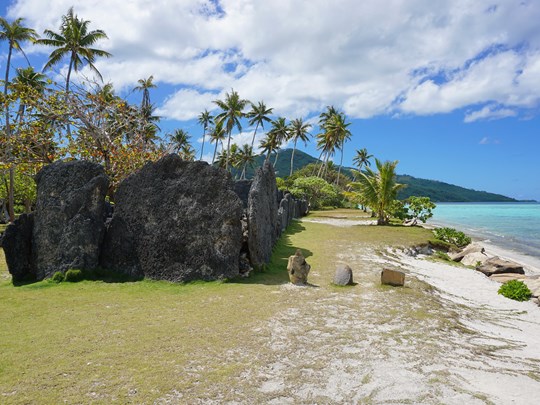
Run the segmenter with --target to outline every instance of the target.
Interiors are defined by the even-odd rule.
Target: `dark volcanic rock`
[[[336,285],[343,286],[350,285],[354,285],[353,278],[353,274],[352,270],[348,265],[344,264],[338,264],[334,277],[333,283]]]
[[[213,280],[233,277],[239,275],[239,261],[242,239],[242,203],[234,191],[231,177],[225,170],[213,167],[204,162],[189,162],[181,160],[177,155],[169,155],[156,162],[147,164],[138,172],[130,176],[117,188],[114,215],[105,240],[101,261],[103,266],[133,276],[143,276],[154,279],[182,282],[194,280]]]
[[[270,261],[273,247],[279,234],[277,215],[278,210],[277,197],[277,189],[274,168],[267,160],[262,167],[257,169],[254,178],[249,194],[248,207],[247,213],[248,219],[249,235],[248,242],[250,257],[252,265],[259,266]]]
[[[234,182],[234,190],[243,203],[243,209],[247,208],[248,204],[249,194],[251,188],[252,182],[252,180],[238,180]]]
[[[71,268],[92,269],[98,266],[100,246],[105,232],[104,218],[105,196],[109,182],[101,165],[85,161],[73,161],[69,162],[57,162],[43,168],[36,177],[37,187],[37,200],[34,221],[32,244],[32,260],[35,265],[37,281],[50,276],[57,271],[65,271]]]
[[[32,265],[31,244],[33,224],[33,214],[23,214],[7,227],[3,237],[2,247],[3,247],[8,268],[14,282],[18,282],[22,281],[35,279],[35,271]]]

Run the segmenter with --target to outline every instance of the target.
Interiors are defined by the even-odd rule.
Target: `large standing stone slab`
[[[23,214],[7,227],[3,237],[2,245],[5,255],[6,262],[10,273],[14,282],[18,282],[35,279],[35,270],[32,261],[32,253],[31,244],[33,225],[33,214]]]
[[[99,263],[99,252],[105,229],[104,220],[105,198],[109,182],[102,166],[88,161],[73,161],[69,162],[56,162],[43,168],[36,176],[37,188],[37,199],[34,220],[32,244],[32,260],[35,266],[36,280],[52,276],[57,271],[65,271],[71,268],[84,269],[95,269]]]
[[[249,231],[248,244],[251,263],[256,267],[269,262],[271,257],[273,247],[279,234],[277,215],[278,211],[277,196],[277,189],[274,169],[271,163],[267,161],[262,167],[257,169],[253,181],[249,194],[247,214]]]
[[[239,275],[239,259],[242,241],[242,203],[234,191],[231,177],[225,170],[211,166],[204,162],[187,162],[174,155],[169,155],[156,162],[147,164],[138,172],[132,175],[120,184],[116,193],[115,211],[105,241],[102,256],[102,266],[133,276],[144,276],[148,278],[181,282],[196,280],[212,280],[230,278]]]

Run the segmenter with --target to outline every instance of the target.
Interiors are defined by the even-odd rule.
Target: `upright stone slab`
[[[253,181],[249,194],[247,215],[249,231],[248,244],[251,263],[255,266],[259,266],[270,261],[273,247],[277,239],[279,233],[277,217],[278,208],[277,199],[277,189],[274,169],[270,162],[266,161],[262,167],[257,169]]]
[[[37,199],[34,220],[32,243],[32,260],[35,266],[36,279],[40,280],[51,276],[58,271],[64,272],[70,268],[85,269],[93,269],[99,265],[99,253],[105,230],[104,219],[105,196],[108,188],[109,182],[102,166],[88,161],[72,161],[70,162],[56,162],[43,168],[36,176],[37,188]]]
[[[230,278],[239,275],[239,261],[242,239],[242,203],[234,191],[231,177],[225,170],[211,166],[204,162],[186,162],[176,155],[169,155],[156,162],[147,164],[138,172],[130,176],[120,184],[116,193],[115,211],[105,239],[101,262],[104,267],[126,274],[154,279],[184,282],[195,280],[212,280]]]
[[[35,279],[35,269],[32,262],[32,252],[31,245],[33,225],[33,214],[23,214],[7,227],[3,237],[2,245],[5,255],[6,262],[10,273],[14,282],[18,282],[22,281]]]

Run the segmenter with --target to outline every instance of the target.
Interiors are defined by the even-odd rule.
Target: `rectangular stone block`
[[[386,285],[399,286],[403,286],[405,281],[405,274],[402,272],[394,270],[387,269],[383,269],[381,273],[381,284]]]

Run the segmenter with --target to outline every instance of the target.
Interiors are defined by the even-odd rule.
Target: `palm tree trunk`
[[[215,161],[216,152],[217,153],[218,142],[216,139],[216,143],[213,156],[212,163],[213,165]]]
[[[15,220],[14,205],[14,174],[13,161],[10,167],[10,178],[8,192],[8,208],[9,220],[12,224]],[[9,103],[6,106],[6,137],[7,141],[10,146],[8,146],[7,157],[10,161],[12,157],[11,144],[11,129],[9,119]],[[11,60],[13,46],[11,42],[10,42],[9,46],[5,77],[4,90],[4,94],[7,99],[9,76],[9,72]]]
[[[225,169],[228,170],[230,154],[230,146],[231,136],[231,132],[229,132],[228,135],[228,143],[227,148],[226,161],[226,165]]]
[[[326,154],[322,160],[321,159],[322,156],[323,158],[323,153],[325,153],[325,151],[323,150],[320,155],[319,159],[321,162],[317,175],[317,177],[320,177],[322,174],[323,169],[326,158]]]
[[[289,177],[292,176],[293,170],[294,155],[296,147],[297,141],[298,138],[295,138],[295,140],[292,153],[291,155],[290,172]]]
[[[70,78],[73,65],[74,56],[76,55],[72,54],[72,57],[71,57],[66,80],[66,91],[65,98],[66,104],[68,104],[69,94],[69,90]],[[68,117],[67,128],[68,137],[69,136],[71,136],[71,131],[69,119]]]
[[[277,149],[276,151],[276,155],[275,160],[273,165],[274,167],[275,168],[278,158],[279,151]]]
[[[203,153],[205,141],[206,128],[204,128],[203,133],[203,141],[201,149],[201,153],[200,160],[202,160]]]
[[[15,222],[14,203],[14,195],[15,173],[15,168],[13,164],[14,163],[12,163],[9,170],[9,182],[8,203],[8,211],[11,223]]]
[[[254,133],[252,140],[251,147],[253,151],[254,143],[255,139],[259,124],[260,123],[257,123]]]
[[[343,147],[341,150],[341,154],[340,165],[338,171],[338,175],[336,181],[336,185],[339,185],[340,174],[342,166],[343,154]]]

